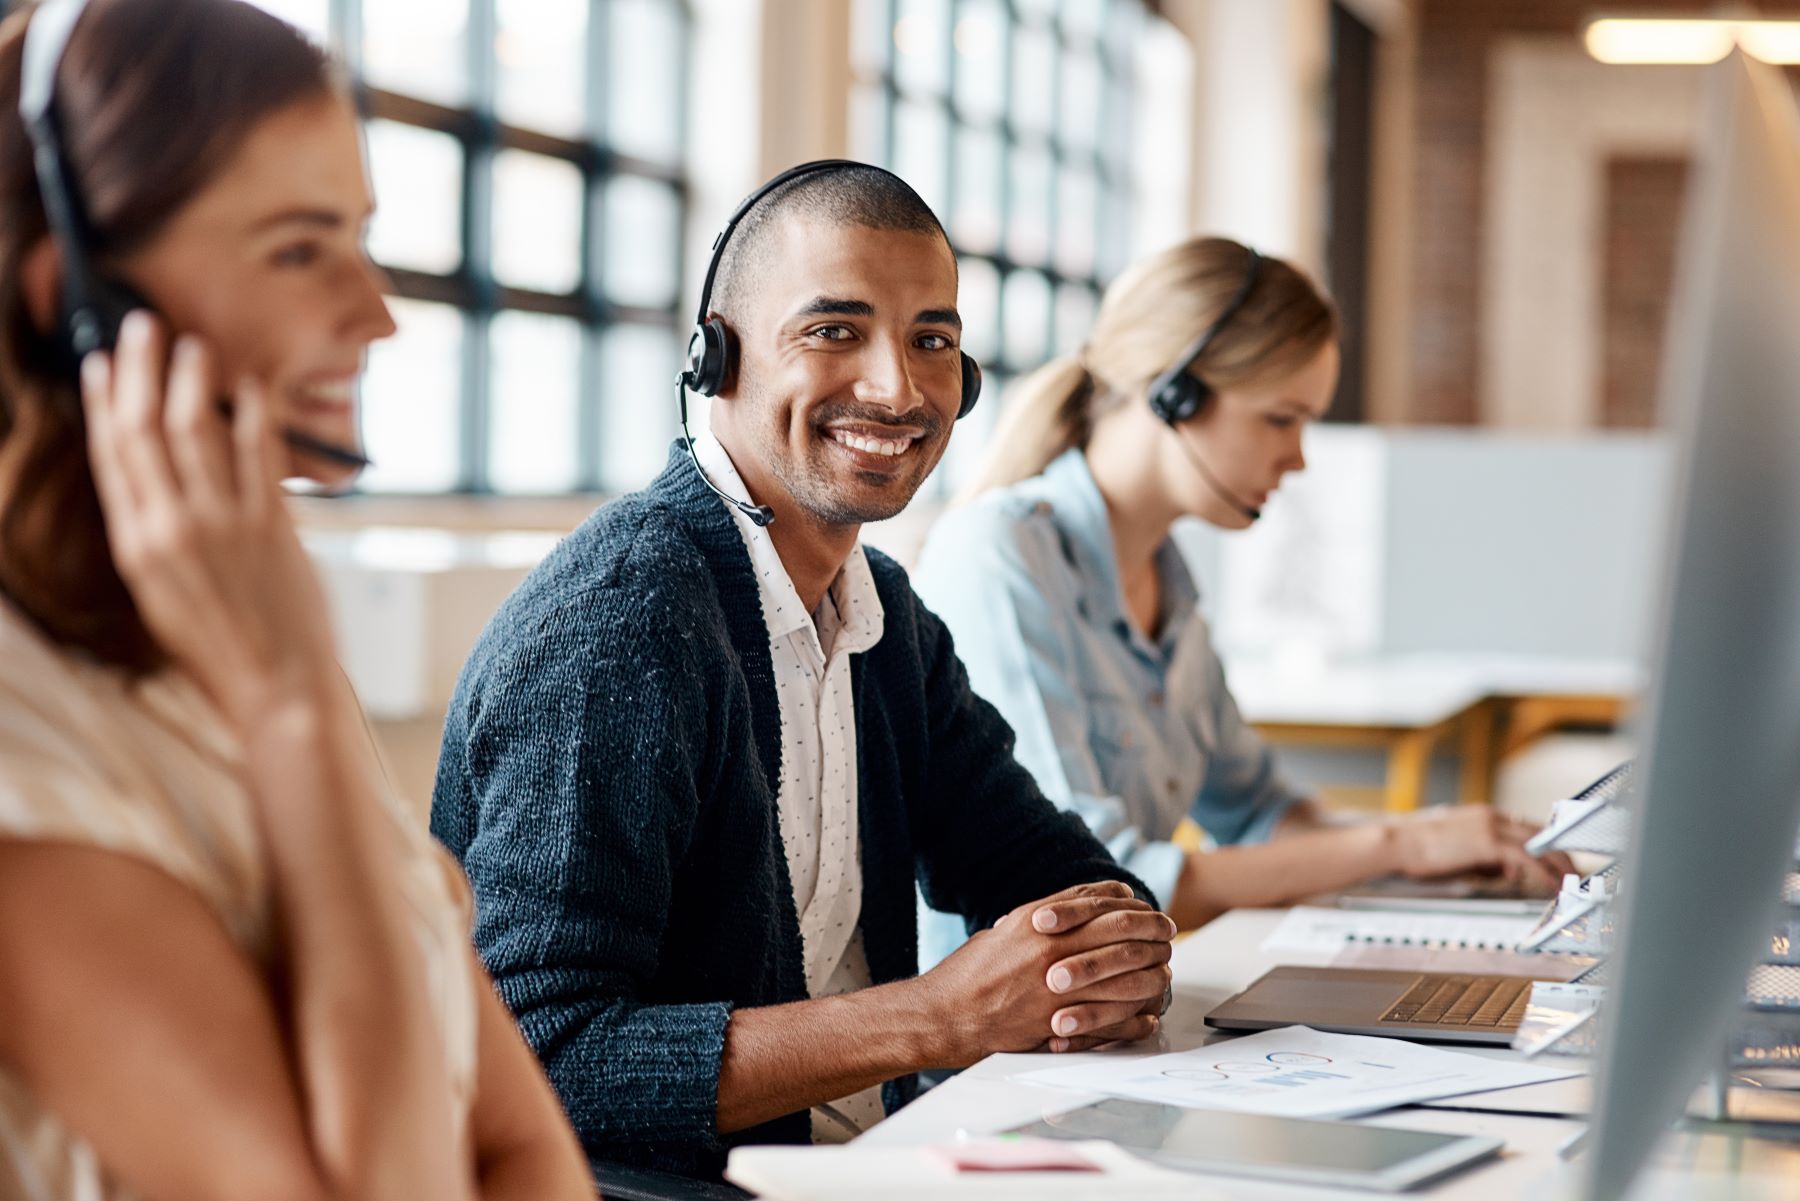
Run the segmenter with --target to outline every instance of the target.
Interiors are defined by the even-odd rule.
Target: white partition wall
[[[1391,652],[1476,650],[1552,656],[1636,659],[1646,636],[1657,576],[1668,473],[1668,444],[1660,435],[1642,433],[1593,434],[1566,438],[1492,435],[1470,437],[1445,432],[1401,435],[1391,450],[1383,649]]]
[[[1645,634],[1667,479],[1667,445],[1660,435],[1641,433],[1528,436],[1457,430],[1387,431],[1363,427],[1322,427],[1308,434],[1308,470],[1285,483],[1254,530],[1228,536],[1197,528],[1183,531],[1222,650],[1232,658],[1308,655],[1323,659],[1414,653],[1500,653],[1588,659],[1636,659]]]

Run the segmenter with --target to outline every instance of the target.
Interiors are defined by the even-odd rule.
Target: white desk
[[[1411,1106],[1362,1119],[1372,1124],[1497,1137],[1507,1144],[1499,1159],[1448,1178],[1411,1196],[1454,1198],[1464,1201],[1513,1201],[1526,1196],[1544,1201],[1573,1195],[1580,1174],[1557,1157],[1556,1149],[1583,1125],[1575,1120]],[[1065,1066],[1103,1053],[1080,1056],[995,1055],[934,1089],[851,1144],[865,1148],[915,1146],[949,1140],[960,1130],[981,1133],[998,1131],[1097,1100],[1090,1096],[1013,1082],[1007,1077],[1019,1071],[1048,1066]],[[1174,960],[1175,1001],[1165,1022],[1161,1045],[1107,1055],[1188,1049],[1229,1036],[1203,1026],[1204,1013],[1275,964],[1259,947],[1282,914],[1277,910],[1240,910],[1224,916],[1177,944]],[[1791,1196],[1795,1177],[1765,1176],[1723,1178],[1660,1172],[1637,1197],[1695,1198],[1703,1196],[1766,1197]],[[1194,1196],[1227,1196],[1248,1201],[1369,1197],[1367,1193],[1213,1177]],[[1800,1152],[1780,1162],[1790,1170],[1800,1165]],[[1476,1053],[1511,1055],[1511,1051],[1461,1048]]]

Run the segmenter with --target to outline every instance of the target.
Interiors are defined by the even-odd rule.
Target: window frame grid
[[[602,476],[603,410],[601,344],[608,329],[624,324],[664,329],[676,340],[684,328],[679,287],[663,307],[616,303],[605,292],[606,188],[622,175],[643,178],[669,189],[675,206],[674,279],[685,279],[685,231],[693,193],[680,152],[665,163],[619,152],[607,145],[606,55],[610,47],[612,0],[588,0],[587,57],[583,99],[587,133],[577,138],[503,122],[498,115],[495,42],[498,31],[497,0],[470,0],[467,38],[468,105],[453,106],[369,85],[362,72],[362,0],[331,0],[332,40],[352,74],[352,86],[361,118],[425,129],[454,138],[462,151],[461,259],[455,272],[441,274],[380,264],[396,298],[448,305],[457,310],[463,325],[458,483],[447,491],[384,491],[383,496],[497,495],[490,481],[493,417],[491,334],[494,317],[505,311],[521,311],[575,320],[581,327],[579,402],[576,412],[577,476],[572,489],[548,491],[542,495],[595,493],[617,488]],[[582,192],[578,234],[579,280],[572,292],[556,293],[501,284],[493,271],[494,162],[504,150],[524,151],[573,165],[581,172]],[[677,23],[681,51],[670,85],[682,145],[686,142],[693,16],[689,0],[661,0]]]
[[[998,115],[969,115],[954,41],[960,20],[972,10],[972,0],[945,0],[948,14],[941,49],[951,67],[943,89],[921,89],[901,84],[893,33],[902,15],[899,0],[862,0],[879,8],[884,38],[880,64],[856,63],[852,71],[853,84],[880,96],[881,162],[896,163],[898,113],[902,103],[936,108],[947,129],[941,165],[946,183],[946,223],[958,259],[987,262],[996,273],[997,289],[994,311],[994,352],[981,362],[986,373],[1009,381],[1039,364],[1014,362],[1006,347],[1008,282],[1015,272],[1032,271],[1045,278],[1049,292],[1041,343],[1052,356],[1057,348],[1057,303],[1066,287],[1089,291],[1096,304],[1110,276],[1106,260],[1107,232],[1115,197],[1122,195],[1135,202],[1135,181],[1129,167],[1109,162],[1106,145],[1114,116],[1128,131],[1133,113],[1115,108],[1134,91],[1137,66],[1104,31],[1077,34],[1068,29],[1061,5],[1054,15],[1021,12],[1015,0],[999,0],[997,7],[1005,18],[998,44],[1001,102]],[[1062,124],[1059,91],[1047,134],[1020,130],[1014,114],[1015,33],[1020,27],[1049,34],[1055,63],[1054,76],[1060,85],[1065,58],[1072,53],[1091,53],[1100,66],[1101,110],[1093,146],[1085,148],[1070,147]],[[1001,148],[998,205],[1002,225],[992,250],[964,247],[953,234],[962,191],[957,162],[958,136],[963,130],[997,137]],[[1012,158],[1020,148],[1045,150],[1049,164],[1047,246],[1040,261],[1023,261],[1006,246],[1004,232],[1016,205]],[[1059,241],[1064,217],[1061,193],[1062,172],[1073,167],[1085,173],[1096,189],[1091,241],[1092,261],[1088,272],[1068,272],[1059,262]],[[1107,0],[1109,11],[1133,0]]]
[[[605,295],[605,191],[611,179],[638,176],[668,188],[675,204],[674,280],[686,279],[686,230],[690,217],[693,191],[685,170],[694,19],[691,0],[661,0],[677,23],[680,51],[672,68],[670,100],[677,105],[678,153],[665,163],[619,152],[607,145],[605,68],[613,0],[589,0],[584,106],[588,132],[577,139],[499,121],[495,103],[496,0],[470,0],[466,48],[471,100],[461,108],[368,85],[364,77],[362,22],[365,0],[329,0],[327,38],[345,68],[361,120],[386,120],[451,136],[462,150],[461,260],[455,272],[440,274],[378,264],[390,282],[389,295],[455,308],[463,324],[458,483],[447,490],[382,490],[381,497],[495,495],[488,483],[491,403],[489,337],[493,317],[509,309],[573,319],[581,324],[580,403],[577,408],[578,474],[574,492],[547,492],[542,496],[604,491],[613,483],[602,478],[601,343],[607,331],[623,324],[665,329],[677,341],[686,328],[679,287],[663,307],[615,303]],[[578,239],[581,278],[573,292],[558,294],[501,285],[492,273],[493,158],[505,149],[517,149],[572,163],[582,172],[582,201]],[[0,16],[17,10],[20,0],[0,0]]]

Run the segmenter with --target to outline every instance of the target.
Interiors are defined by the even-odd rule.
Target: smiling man
[[[797,168],[745,202],[716,250],[717,304],[704,303],[688,380],[715,397],[709,437],[676,449],[650,488],[603,507],[535,572],[494,618],[465,669],[448,717],[432,829],[462,858],[477,892],[476,941],[593,1157],[710,1174],[733,1143],[848,1139],[914,1095],[918,1070],[964,1066],[994,1051],[1067,1050],[1152,1034],[1167,997],[1170,922],[1077,820],[1058,813],[1013,758],[1011,730],[972,692],[942,624],[918,602],[902,569],[857,542],[861,523],[899,513],[936,465],[980,378],[960,352],[956,263],[937,220],[909,187],[883,170],[841,162]],[[915,879],[931,902],[981,931],[930,973],[916,976]]]

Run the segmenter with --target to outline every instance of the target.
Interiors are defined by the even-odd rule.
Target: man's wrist
[[[972,1052],[962,1016],[945,1003],[942,990],[929,974],[889,985],[893,995],[887,998],[899,1019],[899,1037],[911,1070],[922,1070],[965,1067],[980,1057],[979,1052]]]

